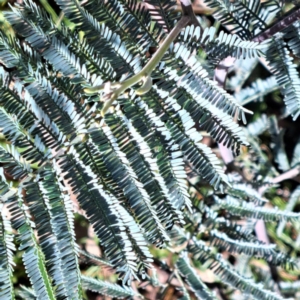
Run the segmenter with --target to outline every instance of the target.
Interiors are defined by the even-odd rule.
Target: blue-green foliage
[[[5,16],[16,32],[16,37],[9,37],[0,32],[0,164],[0,209],[5,208],[0,217],[0,299],[13,299],[13,256],[15,250],[22,253],[22,260],[32,288],[22,287],[16,290],[19,296],[28,299],[82,299],[86,289],[115,298],[127,298],[139,295],[127,286],[135,279],[153,281],[148,271],[152,268],[153,257],[149,250],[151,244],[161,248],[178,246],[182,253],[175,264],[174,271],[178,279],[189,286],[198,299],[217,299],[198,275],[193,263],[207,264],[224,283],[256,298],[273,300],[283,298],[240,274],[216,252],[215,248],[264,260],[271,264],[286,267],[294,266],[293,259],[279,251],[276,245],[262,243],[253,234],[253,227],[243,228],[237,223],[246,219],[257,219],[286,222],[299,220],[299,213],[261,207],[266,201],[258,187],[268,183],[268,178],[274,175],[274,167],[265,171],[266,161],[256,137],[270,127],[275,160],[282,172],[299,164],[298,144],[291,164],[286,155],[281,133],[274,117],[263,116],[245,129],[236,122],[241,120],[245,123],[247,110],[242,106],[281,88],[289,112],[295,118],[300,114],[299,77],[289,49],[297,56],[299,40],[298,23],[266,43],[252,42],[253,37],[267,28],[270,14],[279,13],[278,7],[270,2],[262,4],[257,0],[232,2],[219,0],[210,0],[206,3],[217,10],[216,15],[224,26],[230,25],[231,34],[212,27],[187,26],[174,41],[152,72],[153,85],[145,95],[137,95],[138,84],[129,88],[114,102],[105,116],[101,115],[103,91],[89,92],[95,87],[103,84],[105,88],[139,73],[151,58],[150,47],[159,48],[181,16],[173,10],[177,1],[149,0],[142,2],[135,0],[94,0],[80,3],[76,0],[56,0],[65,17],[75,24],[74,31],[63,24],[56,24],[43,10],[30,0],[26,0],[23,4],[14,6]],[[236,155],[240,153],[241,146],[251,146],[254,153],[249,162],[255,175],[253,181],[228,177],[221,162],[213,149],[202,142],[203,135],[207,135]],[[71,197],[75,197],[98,238],[104,257],[98,258],[79,249],[76,240]],[[78,255],[87,257],[97,264],[106,265],[116,270],[122,280],[122,286],[81,275]],[[229,55],[244,62],[239,61],[235,76],[230,79],[229,86],[236,94],[229,93],[210,76],[212,69]],[[259,59],[265,55],[274,76],[264,80],[259,79],[243,90],[242,85]],[[193,198],[190,178],[191,173],[210,188],[200,204]],[[202,63],[198,54],[201,49],[206,53],[207,63]],[[189,293],[184,285],[180,288],[183,293],[182,299],[189,299]],[[209,245],[200,240],[205,234]],[[223,218],[224,211],[233,218]]]

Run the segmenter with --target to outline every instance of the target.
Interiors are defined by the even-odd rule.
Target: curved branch
[[[161,60],[171,45],[180,33],[182,29],[189,25],[193,24],[197,26],[201,26],[200,25],[194,13],[191,1],[189,0],[180,0],[181,5],[183,14],[181,18],[173,29],[168,35],[164,41],[152,57],[141,71],[128,79],[122,82],[118,83],[114,83],[110,85],[110,91],[106,93],[103,99],[105,103],[101,112],[103,117],[107,111],[114,101],[127,89],[140,82],[141,81],[145,81],[145,78],[148,78],[147,82],[147,86],[145,90],[149,90],[152,86],[148,86],[151,84],[151,74],[153,70]],[[85,93],[91,93],[103,90],[106,84],[102,85],[84,89]]]

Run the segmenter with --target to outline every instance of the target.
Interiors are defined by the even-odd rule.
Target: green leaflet
[[[196,27],[193,25],[187,27],[182,32],[178,39],[181,43],[185,45],[188,49],[193,50],[199,51],[199,49],[203,48],[207,54],[209,59],[213,60],[213,63],[217,65],[221,60],[229,56],[245,59],[255,58],[263,56],[263,50],[267,48],[267,44],[260,44],[257,42],[246,41],[241,39],[236,35],[232,35],[225,33],[222,30],[216,37],[216,28],[212,27],[207,27],[202,33],[200,27]]]
[[[265,95],[269,94],[273,91],[278,89],[278,85],[276,80],[273,76],[263,80],[259,79],[253,83],[250,87],[247,87],[243,89],[238,93],[235,94],[235,98],[241,103],[245,105],[253,101],[261,101]]]
[[[111,31],[104,23],[100,24],[95,16],[90,12],[86,10],[81,6],[79,4],[77,0],[72,0],[71,2],[62,0],[58,0],[57,3],[65,12],[67,17],[73,22],[79,25],[80,29],[86,32],[86,36],[90,43],[96,51],[103,55],[106,59],[112,62],[113,66],[116,70],[117,74],[121,75],[125,73],[128,68],[134,73],[141,69],[139,57],[132,55],[124,44],[123,44],[119,35]]]
[[[174,20],[175,18],[176,20],[176,14],[172,14],[172,9],[173,11],[175,4],[176,6],[176,1],[172,0],[173,1],[163,0],[148,0],[144,1],[149,5],[149,12],[151,16],[152,20],[156,21],[166,32],[170,32],[173,26]]]
[[[142,96],[142,101],[138,101],[139,105],[152,120],[161,124],[162,120],[168,120],[165,124],[166,130],[167,128],[166,136],[171,136],[179,147],[189,162],[199,174],[202,177],[217,189],[222,182],[226,182],[226,177],[218,164],[218,161],[207,146],[206,146],[198,142],[202,139],[200,134],[191,128],[191,120],[188,118],[182,120],[178,118],[174,119],[176,115],[172,114],[172,118],[169,118],[169,113],[160,102],[158,95],[155,91],[151,91],[149,95]],[[209,165],[214,165],[213,169]],[[174,124],[180,125],[178,127]],[[156,112],[156,116],[154,112]]]
[[[141,99],[135,99],[131,98],[129,103],[126,98],[122,101],[124,104],[124,114],[128,120],[127,123],[136,133],[138,139],[143,141],[143,146],[139,146],[140,149],[146,148],[148,151],[146,152],[149,156],[152,167],[152,173],[156,173],[156,177],[162,189],[165,198],[168,199],[169,203],[167,202],[161,205],[169,205],[174,212],[172,218],[176,219],[181,217],[179,209],[183,208],[185,203],[188,207],[190,206],[183,167],[184,163],[181,152],[178,145],[169,138],[170,133],[163,123],[159,121],[150,114],[144,112],[143,108],[141,106]],[[134,116],[138,114],[142,116],[143,122]],[[152,127],[156,128],[155,134],[150,134],[152,130]]]
[[[37,300],[36,299],[36,295],[33,290],[24,286],[21,286],[19,290],[17,290],[17,294],[23,299]]]
[[[251,123],[247,126],[247,131],[249,135],[254,136],[258,136],[267,130],[269,126],[269,121],[266,115],[264,113],[263,115],[255,121]]]
[[[212,230],[210,238],[211,238],[211,242],[212,246],[216,246],[221,249],[227,250],[231,253],[243,253],[251,257],[263,258],[272,263],[277,265],[290,266],[296,263],[286,255],[284,255],[276,249],[276,245],[273,244],[265,245],[263,243],[255,242],[250,242],[240,239],[237,243],[237,241],[229,237],[224,233],[220,233],[215,230]]]
[[[158,201],[164,201],[162,193],[160,191],[160,186],[152,177],[148,162],[145,159],[139,151],[135,148],[133,143],[128,142],[122,147],[122,141],[126,141],[128,139],[129,131],[125,126],[125,122],[121,120],[117,116],[111,115],[106,116],[106,122],[110,129],[105,131],[112,144],[115,143],[120,146],[115,147],[115,153],[120,152],[119,147],[122,148],[128,160],[132,162],[132,170],[128,171],[135,173],[137,178],[139,178],[146,191],[141,190],[142,196],[139,201],[131,202],[131,207],[135,207],[137,214],[141,214],[141,224],[146,224],[145,232],[150,241],[156,241],[157,245],[162,245],[167,237],[164,229],[159,223],[164,221],[159,218],[160,212],[156,212],[154,208],[158,205]],[[148,210],[151,214],[151,220],[147,219],[144,212]],[[126,160],[122,162],[126,167]],[[136,186],[139,186],[138,181]]]

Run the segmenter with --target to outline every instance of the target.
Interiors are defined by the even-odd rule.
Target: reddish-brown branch
[[[275,34],[279,32],[281,32],[300,18],[300,8],[297,9],[292,11],[288,12],[286,16],[284,16],[284,17],[269,28],[265,30],[252,39],[252,41],[258,42],[262,42],[270,38]],[[228,58],[226,58],[226,59],[220,62],[220,63],[215,70],[215,79],[218,83],[220,87],[221,86],[224,87],[227,76],[228,71],[230,67],[233,65],[234,60],[233,58],[232,63],[231,65],[227,62]]]
[[[300,8],[297,9],[293,11],[289,11],[285,17],[284,15],[284,17],[269,28],[262,32],[257,35],[259,36],[254,37],[252,40],[256,42],[262,42],[274,36],[276,33],[281,32],[296,21],[300,19]]]

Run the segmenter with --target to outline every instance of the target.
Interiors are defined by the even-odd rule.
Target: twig
[[[296,167],[272,179],[271,178],[271,182],[275,184],[278,183],[279,183],[285,180],[292,179],[296,177],[300,174],[300,168],[298,167]],[[262,195],[263,195],[267,188],[266,186],[262,186],[259,190],[258,192]]]
[[[291,179],[299,175],[300,171],[299,167],[295,168],[294,168],[282,174],[281,174],[273,179],[272,181],[273,183],[277,183],[281,182],[285,180]]]
[[[151,74],[153,70],[157,65],[163,57],[171,45],[180,33],[182,29],[191,24],[198,26],[200,25],[193,11],[192,5],[190,0],[180,0],[181,2],[182,14],[181,18],[173,29],[149,61],[141,71],[128,79],[122,82],[116,83],[111,84],[111,91],[104,96],[103,100],[107,100],[106,101],[103,108],[101,112],[103,117],[107,111],[112,104],[125,90],[142,81],[143,81],[143,85],[138,91],[139,95],[148,92],[152,85]],[[91,92],[100,91],[104,89],[104,85],[84,89],[88,93]]]
[[[161,291],[159,297],[158,295],[158,299],[165,299],[165,296],[168,290],[170,284],[172,280],[175,275],[175,271],[172,271],[170,275],[169,273],[168,279],[165,284],[165,286],[163,290]]]
[[[64,13],[65,12],[61,11],[55,23],[55,27],[60,28],[61,28],[61,23],[64,17]]]
[[[290,11],[284,17],[269,28],[264,31],[260,33],[255,37],[252,40],[256,42],[262,42],[274,36],[276,33],[281,32],[300,18],[300,10],[298,7],[298,9]]]
[[[209,8],[195,7],[193,5],[193,10],[196,15],[211,15],[216,11],[214,10]],[[178,12],[182,12],[182,10],[180,6],[176,6],[174,10],[174,11]]]
[[[53,8],[49,3],[48,0],[39,0],[39,1],[46,11],[50,14],[52,18],[55,23],[58,22],[59,17]]]

